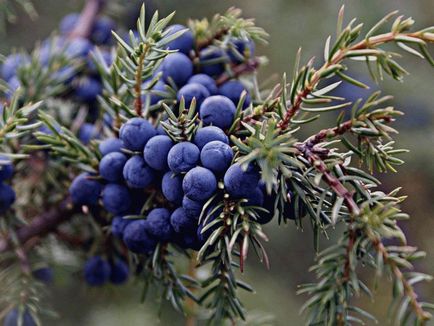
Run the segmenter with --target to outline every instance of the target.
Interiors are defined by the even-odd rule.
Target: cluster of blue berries
[[[91,286],[101,286],[109,282],[115,285],[119,285],[124,284],[128,280],[129,274],[129,267],[127,263],[120,259],[113,261],[106,261],[103,257],[99,256],[94,256],[87,260],[84,267],[84,278],[87,284]]]
[[[13,176],[14,170],[13,166],[11,162],[8,158],[4,156],[0,156],[0,214],[5,213],[12,205],[15,202],[16,196],[15,192],[11,186],[5,182]]]

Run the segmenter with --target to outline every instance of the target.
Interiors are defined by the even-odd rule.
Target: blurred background
[[[271,36],[269,46],[260,46],[258,53],[269,57],[270,63],[261,69],[260,76],[264,79],[270,75],[291,72],[295,54],[298,48],[302,46],[304,63],[314,55],[321,61],[325,38],[335,33],[337,13],[342,3],[346,4],[346,20],[356,17],[370,27],[386,14],[398,8],[403,15],[414,17],[416,21],[416,28],[434,25],[434,0],[409,1],[405,0],[385,1],[367,0],[363,1],[309,0],[219,0],[156,0],[152,6],[165,15],[176,9],[176,22],[185,24],[188,18],[209,17],[232,6],[243,9],[245,17],[255,17],[258,25],[266,29]],[[390,190],[398,186],[404,186],[403,193],[410,197],[404,204],[404,210],[412,215],[412,220],[402,225],[406,231],[411,245],[418,246],[427,252],[427,258],[418,267],[428,273],[434,273],[434,104],[434,72],[427,63],[406,54],[400,61],[411,73],[402,84],[388,78],[379,85],[371,84],[373,89],[379,88],[395,97],[393,104],[406,114],[397,124],[401,134],[396,138],[400,147],[411,149],[410,153],[403,156],[407,163],[397,174],[380,175],[384,190]],[[266,245],[271,261],[271,270],[267,271],[251,254],[244,278],[254,286],[257,293],[242,295],[247,307],[274,315],[274,325],[302,325],[303,319],[298,312],[306,297],[295,296],[298,283],[313,281],[313,274],[307,272],[315,257],[310,227],[300,230],[291,224],[280,227],[271,223],[265,227],[271,241]],[[183,325],[182,318],[165,305],[159,312],[159,304],[151,294],[145,304],[139,304],[140,286],[134,283],[126,287],[91,291],[79,283],[79,276],[71,277],[66,267],[56,270],[56,280],[47,299],[59,314],[61,319],[47,320],[47,325],[128,325]],[[55,30],[60,19],[69,12],[80,11],[84,1],[34,0],[40,18],[32,22],[25,14],[19,15],[17,24],[8,26],[6,34],[0,36],[0,52],[4,55],[17,48],[31,49],[36,41],[43,39]],[[385,324],[390,290],[387,280],[382,279],[378,284],[375,303],[363,298],[361,304],[374,314],[380,317],[380,324]],[[135,0],[115,1],[124,14],[113,17],[121,24],[132,25],[139,6]],[[352,87],[343,87],[342,91],[347,97],[355,98],[369,94],[372,90],[362,92]],[[418,290],[425,299],[434,299],[434,284],[428,284]],[[355,64],[352,68],[352,74],[369,81],[365,66]],[[327,114],[316,127],[332,126],[335,117]]]

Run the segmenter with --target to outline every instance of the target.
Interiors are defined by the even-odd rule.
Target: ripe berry
[[[104,45],[109,44],[112,39],[112,31],[115,30],[116,26],[114,21],[107,17],[99,17],[95,22],[92,29],[90,37],[92,41],[96,44],[100,45]]]
[[[166,92],[166,85],[163,81],[159,80],[153,87],[150,92],[142,97],[144,102],[149,96],[150,100],[150,105],[154,105],[164,98],[163,94],[161,94]],[[145,86],[148,83],[144,83]]]
[[[46,284],[48,284],[52,283],[54,277],[52,268],[48,267],[42,267],[32,271],[32,276],[36,279]]]
[[[257,188],[250,192],[248,196],[245,198],[249,201],[245,204],[248,206],[262,206],[264,202],[264,194],[262,190],[258,187]]]
[[[191,199],[186,196],[184,196],[182,202],[182,207],[184,208],[186,215],[190,218],[198,219],[202,211],[203,206],[203,202],[201,201],[196,201]]]
[[[129,274],[129,267],[127,263],[122,260],[116,260],[115,262],[111,264],[110,269],[110,275],[109,279],[112,284],[119,285],[124,283],[128,280]]]
[[[121,152],[121,148],[123,147],[123,144],[121,140],[117,138],[108,138],[104,140],[99,144],[99,150],[103,157],[104,156],[110,153],[117,152]]]
[[[66,35],[70,33],[75,27],[80,17],[80,14],[76,13],[72,13],[63,17],[61,21],[60,20],[59,29],[61,34]]]
[[[1,68],[1,74],[4,80],[8,81],[17,74],[17,70],[21,67],[30,63],[30,59],[27,55],[19,53],[15,53],[17,54],[12,54],[7,57],[3,63],[3,64]]]
[[[182,201],[183,195],[184,195],[182,187],[182,183],[183,177],[180,175],[174,175],[173,172],[169,171],[169,172],[165,173],[162,180],[162,191],[165,198],[171,202],[176,204],[180,204]]]
[[[182,97],[184,97],[185,103],[185,108],[189,108],[194,97],[196,100],[196,108],[200,107],[200,106],[205,99],[210,96],[210,94],[205,86],[195,83],[189,83],[184,86],[178,91],[177,98],[178,102],[180,102]]]
[[[93,124],[89,123],[84,123],[80,128],[78,133],[78,137],[81,142],[86,145],[93,139],[99,138],[99,132],[97,128]]]
[[[15,308],[13,310],[9,311],[9,312],[5,317],[3,322],[3,326],[37,326],[37,325],[33,317],[27,308],[24,311],[21,317],[20,319],[20,314],[19,309]],[[18,322],[21,318],[21,323]]]
[[[96,97],[102,93],[102,87],[101,82],[93,78],[87,76],[85,77],[80,78],[75,86],[75,94],[79,101],[87,103],[93,102],[98,98]]]
[[[209,170],[205,168],[201,167],[195,167],[186,174],[183,181],[183,188],[185,195],[189,198],[193,200],[200,201],[204,201],[210,198],[214,193],[217,189],[217,181],[215,175]]]
[[[69,58],[85,58],[93,48],[93,46],[88,39],[80,37],[77,37],[70,40],[68,38],[64,53]]]
[[[210,76],[216,76],[221,75],[224,71],[224,64],[227,60],[225,55],[221,49],[215,48],[206,48],[201,51],[199,56],[200,62],[200,68],[201,72]]]
[[[153,251],[157,243],[148,233],[148,224],[146,220],[134,220],[126,227],[124,231],[123,240],[125,244],[129,250],[135,253],[142,254],[147,254]]]
[[[128,219],[124,219],[124,218],[120,216],[117,216],[112,219],[111,228],[111,232],[114,236],[118,238],[122,238],[124,230],[126,227],[132,220]]]
[[[233,158],[233,152],[232,148],[228,145],[220,141],[212,141],[207,144],[202,148],[200,158],[201,158],[201,162],[204,167],[209,169],[213,172],[217,174],[224,172],[227,170],[231,163]]]
[[[213,125],[218,127],[222,129],[227,129],[233,124],[236,108],[232,101],[228,98],[220,95],[216,95],[207,98],[202,104],[200,108],[200,116],[202,120],[205,125]]]
[[[192,143],[188,142],[181,142],[172,147],[169,152],[167,160],[169,168],[176,173],[181,173],[186,172],[196,166],[199,160],[200,156],[200,152],[198,147]]]
[[[109,263],[104,259],[100,256],[95,256],[87,260],[84,267],[84,276],[86,283],[90,286],[101,286],[105,284],[109,280],[111,269]]]
[[[179,246],[184,249],[191,249],[196,251],[200,250],[200,249],[202,245],[201,241],[199,240],[196,233],[197,233],[197,226],[193,226],[195,230],[193,230],[189,233],[182,233],[176,234],[176,236],[174,242]]]
[[[220,141],[224,143],[229,144],[229,140],[227,136],[223,131],[223,130],[217,127],[213,126],[208,126],[197,130],[193,141],[200,150],[208,143],[212,141]]]
[[[291,201],[285,203],[284,208],[283,214],[282,214],[285,219],[295,220],[296,219],[304,217],[307,213],[307,209],[305,204],[304,203],[299,197],[295,195],[293,191],[289,190],[287,196],[290,200]]]
[[[169,210],[164,208],[155,208],[149,212],[147,217],[148,227],[149,234],[155,239],[159,241],[169,241],[173,235],[173,231],[172,227],[170,223],[170,216],[171,214]]]
[[[122,174],[124,166],[127,161],[127,157],[123,154],[118,152],[113,152],[103,157],[99,164],[99,173],[105,180],[109,181],[114,182],[122,180]]]
[[[241,95],[241,94],[245,89],[244,85],[240,82],[236,80],[231,80],[222,85],[219,89],[219,93],[224,96],[228,98],[237,106],[239,102]],[[249,93],[247,92],[243,106],[243,108],[247,108],[250,104],[251,102],[251,98]]]
[[[0,156],[0,181],[3,181],[12,177],[14,170],[13,166],[9,158],[5,156],[1,155]]]
[[[154,178],[154,171],[146,163],[144,159],[140,156],[137,155],[130,158],[126,163],[123,169],[123,176],[128,185],[132,188],[145,188],[149,186],[152,182]]]
[[[178,50],[184,54],[188,54],[193,48],[194,44],[194,40],[193,33],[189,30],[187,30],[180,36],[173,40],[167,44],[167,48],[173,50]],[[184,26],[179,24],[175,24],[168,27],[167,29],[169,33],[167,34],[168,36],[173,34],[181,30],[183,30],[187,28]]]
[[[149,139],[156,135],[156,132],[153,126],[146,120],[142,118],[132,118],[123,125],[120,130],[120,138],[123,142],[125,147],[133,151],[143,151],[144,147]]]
[[[172,53],[167,56],[164,60],[162,64],[162,77],[165,82],[169,82],[169,79],[172,79],[174,83],[178,86],[184,85],[187,81],[193,74],[193,65],[191,61],[185,54],[181,53]]]
[[[157,135],[149,140],[145,147],[144,152],[144,158],[147,164],[154,169],[159,171],[163,171],[168,169],[167,159],[169,151],[173,147],[174,143],[168,136],[164,135]]]
[[[107,211],[115,215],[117,215],[126,211],[130,208],[131,204],[131,198],[127,187],[117,184],[107,184],[104,188],[102,195],[102,200],[103,204]]]
[[[184,209],[182,207],[178,207],[172,214],[170,218],[170,221],[172,226],[175,231],[175,232],[185,234],[191,234],[195,232],[197,228],[197,220],[193,218],[189,218],[186,214]]]
[[[228,51],[228,55],[231,61],[238,64],[242,62],[247,58],[252,58],[254,55],[255,47],[255,43],[251,40],[237,39],[235,39],[231,41],[230,47]]]
[[[252,190],[256,188],[260,179],[260,175],[256,169],[250,164],[245,172],[239,164],[233,164],[227,171],[224,176],[224,183],[226,191],[234,198],[247,198]]]
[[[74,179],[69,189],[69,192],[71,196],[72,202],[76,205],[86,205],[93,206],[97,204],[100,194],[102,190],[102,186],[99,182],[95,180],[89,179],[90,175],[86,173],[82,173]]]
[[[203,85],[208,91],[210,95],[217,95],[218,91],[218,89],[215,80],[209,76],[205,74],[195,74],[197,75],[193,75],[188,81],[187,84],[191,84],[195,83]]]

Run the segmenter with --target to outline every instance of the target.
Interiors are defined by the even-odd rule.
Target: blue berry
[[[193,33],[189,30],[187,30],[180,36],[173,40],[167,44],[167,48],[173,50],[178,50],[184,54],[188,54],[193,48],[194,44],[194,40]],[[167,28],[168,32],[168,36],[173,34],[181,30],[183,30],[187,28],[185,26],[178,24],[174,24],[176,25],[172,25]]]
[[[76,205],[88,205],[93,206],[97,204],[100,194],[102,190],[102,185],[98,181],[90,179],[90,175],[86,173],[82,173],[74,179],[69,189],[69,192],[71,196],[72,202]]]
[[[307,213],[307,209],[305,204],[304,203],[299,197],[295,195],[293,191],[289,190],[287,196],[288,197],[290,198],[290,202],[286,202],[284,206],[283,217],[286,219],[295,220],[295,219],[304,217]]]
[[[42,267],[32,271],[32,274],[34,278],[46,284],[48,284],[52,283],[54,277],[52,268],[48,267]]]
[[[172,226],[175,231],[175,232],[185,234],[191,234],[195,232],[197,228],[197,220],[193,218],[188,217],[185,212],[185,211],[182,207],[178,207],[172,214],[170,218],[170,221]]]
[[[72,32],[79,20],[80,16],[80,14],[76,13],[72,13],[63,17],[59,25],[59,29],[61,34],[66,35]]]
[[[116,260],[115,262],[111,264],[110,269],[111,270],[109,279],[112,284],[119,285],[124,283],[128,280],[129,274],[129,267],[127,263],[122,260]]]
[[[224,96],[225,96],[231,100],[235,105],[238,105],[241,95],[242,92],[246,89],[242,83],[236,80],[231,80],[222,85],[219,89],[219,93]],[[243,106],[243,108],[247,108],[250,104],[251,102],[251,98],[249,93],[247,92]]]
[[[236,63],[240,64],[239,63],[243,62],[245,58],[252,58],[254,55],[255,47],[255,43],[251,40],[237,39],[235,39],[231,41],[231,46],[228,51],[228,55],[232,62]]]
[[[213,172],[217,174],[224,172],[227,170],[231,163],[233,158],[233,152],[232,148],[228,145],[220,141],[212,141],[207,144],[202,148],[200,158],[201,158],[201,162],[204,167],[209,169]]]
[[[124,231],[123,240],[125,244],[129,250],[135,253],[142,254],[147,254],[153,251],[157,243],[148,233],[148,224],[146,220],[136,220],[127,225]]]
[[[193,74],[193,65],[191,61],[185,54],[181,53],[172,53],[167,56],[164,60],[162,64],[162,71],[163,75],[162,76],[164,81],[167,82],[169,81],[169,78],[171,78],[177,86],[183,86]]]
[[[184,195],[183,191],[182,186],[183,177],[180,175],[174,175],[173,172],[169,171],[169,172],[165,173],[162,180],[162,191],[165,198],[171,202],[176,204],[180,204],[182,201],[183,195]]]
[[[9,81],[12,77],[16,76],[17,70],[22,66],[30,63],[30,58],[26,55],[19,53],[15,54],[12,54],[7,57],[3,63],[2,67],[1,68],[1,74],[4,80]]]
[[[96,139],[100,137],[99,132],[95,125],[94,125],[90,123],[84,123],[80,128],[78,133],[78,137],[81,142],[86,145],[93,139]]]
[[[128,219],[124,219],[124,218],[120,216],[117,216],[112,219],[111,228],[111,232],[114,236],[118,238],[122,238],[124,230],[126,227],[132,220]]]
[[[102,92],[102,87],[101,82],[93,78],[87,77],[82,77],[75,86],[75,94],[79,101],[87,103],[96,101],[98,94],[99,96]]]
[[[103,157],[99,164],[99,172],[102,177],[106,180],[112,182],[116,182],[122,180],[122,174],[124,166],[127,161],[127,157],[123,154],[118,152],[110,153]]]
[[[6,184],[2,183],[0,183],[0,213],[4,213],[5,212],[11,207],[14,202],[16,198],[16,196],[15,192],[12,187]]]
[[[270,195],[264,192],[264,188],[263,191],[263,203],[261,206],[267,210],[269,211],[267,212],[260,212],[258,218],[258,223],[262,224],[266,224],[270,222],[273,219],[275,211],[275,207],[274,209],[276,197],[274,193]],[[261,182],[259,184],[261,187]]]
[[[14,94],[21,86],[20,80],[19,80],[17,76],[13,76],[8,82],[8,88],[9,88],[5,93],[6,98],[10,100]]]
[[[152,182],[154,178],[154,171],[146,163],[144,159],[140,156],[132,156],[126,163],[123,170],[123,174],[124,178],[128,185],[132,188],[145,188],[149,186]]]
[[[108,138],[104,140],[99,144],[99,150],[103,157],[104,156],[110,153],[117,152],[121,152],[121,148],[123,147],[123,144],[121,140],[117,138]]]
[[[11,178],[14,172],[14,169],[12,164],[9,158],[5,156],[1,155],[0,156],[0,181],[3,181]]]
[[[196,166],[199,160],[200,156],[200,152],[197,146],[192,143],[188,142],[181,142],[172,147],[169,152],[167,160],[169,168],[176,173],[181,173],[186,172]]]
[[[186,215],[190,218],[198,219],[202,211],[203,207],[203,202],[201,201],[196,201],[191,199],[186,196],[184,196],[182,202],[182,207],[184,208]]]
[[[67,58],[82,58],[86,57],[93,48],[93,46],[88,39],[79,37],[77,37],[70,40],[68,40],[67,43],[64,53],[69,57]]]
[[[224,96],[219,95],[215,95],[207,98],[202,104],[200,108],[200,117],[205,125],[213,125],[218,127],[222,129],[227,129],[232,125],[235,116],[236,108],[233,102],[228,98]]]
[[[157,135],[166,135],[167,137],[167,134],[163,126],[161,125],[163,124],[159,124],[156,129],[157,133]]]
[[[106,66],[109,67],[113,64],[114,56],[111,50],[99,49],[98,49]],[[96,75],[100,74],[99,73],[97,67],[94,60],[92,56],[89,56],[87,60],[87,69],[88,67],[90,73]],[[93,54],[96,51],[92,51]]]
[[[153,87],[148,94],[147,94],[142,97],[145,102],[148,96],[150,99],[150,105],[154,105],[164,98],[165,98],[164,94],[167,93],[166,86],[167,86],[163,81],[159,80]],[[146,81],[144,84],[146,88]]]
[[[214,126],[208,126],[197,130],[193,141],[200,150],[208,143],[212,141],[220,141],[224,143],[229,144],[229,140],[227,136],[222,129],[219,128]]]
[[[126,211],[130,208],[131,204],[131,199],[130,194],[127,187],[117,184],[107,184],[104,188],[102,195],[102,200],[103,204],[107,211],[115,215],[117,215]]]
[[[193,75],[188,81],[187,84],[191,84],[195,83],[203,85],[208,91],[210,95],[217,95],[218,91],[218,89],[215,80],[209,76],[205,74],[195,74],[197,75]]]
[[[142,118],[132,118],[123,125],[120,130],[120,138],[123,142],[125,147],[133,151],[143,151],[144,147],[149,139],[156,135],[156,132],[153,126],[146,120]]]
[[[144,152],[144,158],[147,164],[154,169],[160,171],[167,170],[168,168],[167,160],[168,154],[170,150],[174,145],[173,141],[168,136],[162,135],[157,135],[149,140],[145,147]]]
[[[217,189],[217,181],[215,175],[209,170],[205,168],[201,167],[195,167],[186,174],[183,181],[183,188],[185,195],[189,198],[193,200],[200,201],[204,201],[210,198],[214,193]]]
[[[37,326],[37,325],[33,317],[27,308],[24,311],[21,317],[21,322],[19,325],[20,315],[19,310],[16,308],[12,309],[14,310],[9,311],[7,315],[5,317],[3,322],[3,326]]]
[[[185,108],[189,108],[194,97],[196,100],[196,108],[199,108],[202,103],[206,98],[210,96],[210,94],[205,86],[195,83],[189,83],[184,86],[178,91],[177,98],[178,102],[180,102],[182,97],[184,98],[185,102]]]
[[[245,172],[239,164],[233,164],[227,171],[224,176],[224,183],[226,191],[234,198],[244,198],[248,197],[251,191],[257,187],[260,179],[260,175],[256,169],[250,164]]]
[[[222,50],[217,48],[206,48],[201,51],[199,56],[200,64],[200,68],[201,72],[210,76],[217,76],[222,74],[225,69],[224,64],[227,60]]]
[[[191,249],[196,251],[200,250],[200,249],[202,245],[201,241],[199,240],[195,231],[193,230],[196,229],[197,231],[197,226],[194,226],[194,229],[189,233],[182,233],[176,234],[175,240],[174,242],[182,248],[187,249]]]
[[[110,276],[111,270],[109,263],[104,259],[100,256],[95,256],[89,259],[88,259],[84,266],[84,276],[86,283],[90,286],[101,286],[105,284],[109,280]]]
[[[252,190],[246,198],[249,201],[245,204],[247,205],[250,206],[262,206],[264,202],[264,194],[262,190],[258,187],[253,191]]]
[[[170,216],[171,214],[169,210],[165,208],[155,208],[148,213],[147,217],[148,227],[148,231],[151,236],[155,239],[159,241],[169,241],[173,234],[173,230],[170,221]]]
[[[92,29],[90,37],[92,41],[96,44],[99,44],[104,45],[109,44],[112,39],[112,32],[116,27],[115,22],[111,19],[107,17],[99,17],[95,22]]]

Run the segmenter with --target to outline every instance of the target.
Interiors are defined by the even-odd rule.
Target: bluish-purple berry
[[[20,314],[19,309],[15,308],[13,309],[7,313],[3,321],[3,326],[37,326],[37,325],[33,317],[27,308],[26,308],[22,314],[21,318],[20,319]],[[19,323],[19,320],[21,320],[21,323]]]
[[[208,143],[212,141],[220,141],[224,143],[229,144],[229,140],[227,136],[222,129],[219,128],[215,126],[209,126],[198,129],[194,137],[193,141],[196,146],[201,150]]]
[[[124,230],[128,224],[133,220],[129,219],[125,219],[121,216],[117,216],[113,218],[111,224],[111,232],[114,236],[118,238],[122,238]]]
[[[127,263],[122,260],[116,260],[111,264],[110,269],[110,275],[109,279],[112,284],[117,285],[123,284],[128,281],[129,275],[129,267]]]
[[[15,192],[12,187],[6,184],[2,183],[0,183],[0,213],[4,213],[5,212],[11,207],[14,202],[16,198],[16,196]]]
[[[170,221],[173,228],[175,232],[185,234],[190,234],[194,233],[197,229],[197,220],[193,218],[188,217],[185,212],[185,210],[181,207],[179,207],[171,214]]]
[[[245,172],[239,164],[234,164],[227,170],[224,176],[224,183],[226,191],[234,198],[245,198],[249,196],[250,192],[256,188],[260,179],[260,175],[253,165],[249,165]]]
[[[148,227],[148,231],[151,236],[155,239],[159,241],[169,241],[172,237],[173,233],[173,229],[170,222],[170,216],[171,214],[169,210],[165,208],[155,208],[148,213],[147,217]]]
[[[117,138],[110,138],[103,140],[99,145],[99,150],[103,157],[104,156],[110,153],[117,152],[121,152],[121,148],[123,147],[123,144],[121,140]]]
[[[80,128],[78,132],[78,137],[81,142],[86,145],[93,139],[96,139],[100,137],[99,131],[96,127],[96,126],[90,123],[84,123]]]
[[[14,168],[12,164],[10,159],[8,157],[1,155],[0,156],[0,181],[3,181],[9,179],[13,176],[14,170]]]
[[[101,45],[105,45],[109,44],[112,39],[112,31],[115,30],[116,26],[115,22],[111,19],[107,17],[99,17],[95,22],[92,28],[91,34],[90,37],[92,41],[96,44]]]
[[[15,53],[17,54],[12,54],[7,57],[6,58],[2,65],[1,70],[1,74],[4,80],[8,81],[17,74],[17,70],[21,67],[30,63],[30,59],[27,55],[19,53]]]
[[[89,174],[86,173],[82,173],[74,179],[70,186],[69,191],[72,201],[76,205],[84,205],[95,206],[98,202],[98,200],[102,190],[102,186],[100,182],[96,180],[91,179]]]
[[[89,259],[88,259],[84,266],[84,276],[86,283],[90,286],[101,286],[108,282],[110,275],[111,271],[109,263],[104,259],[100,256],[95,256]]]
[[[194,144],[189,142],[182,142],[177,144],[171,148],[168,154],[168,165],[171,170],[176,173],[183,173],[188,171],[196,166],[199,161],[200,156],[200,152],[198,147]]]
[[[136,155],[130,158],[126,163],[123,169],[123,176],[128,185],[132,188],[145,188],[149,186],[152,182],[154,178],[154,172],[151,167],[148,166],[145,161],[141,156]]]
[[[116,182],[122,180],[124,166],[127,161],[127,157],[123,154],[118,152],[113,152],[103,157],[99,164],[99,172],[102,177],[106,180],[112,182]]]
[[[46,284],[49,284],[53,282],[54,275],[53,274],[53,269],[49,267],[42,267],[32,271],[32,276],[36,279]]]
[[[178,37],[167,44],[167,48],[171,50],[178,50],[184,54],[188,54],[193,48],[194,44],[194,39],[193,34],[189,29],[182,34]],[[188,28],[184,26],[179,24],[175,24],[168,27],[167,26],[168,35],[171,35],[179,31],[187,29]]]
[[[182,202],[182,206],[184,209],[186,214],[189,218],[193,218],[198,219],[202,211],[203,207],[203,202],[201,201],[196,201],[191,199],[186,196],[184,196]]]
[[[123,240],[125,244],[129,250],[135,253],[142,254],[148,254],[154,250],[157,243],[150,235],[148,232],[148,224],[146,220],[134,220],[125,228],[123,236]]]
[[[205,125],[211,125],[216,126],[224,130],[228,128],[232,125],[235,116],[236,108],[234,104],[229,98],[220,95],[216,95],[207,98],[202,104],[200,108],[200,117]]]
[[[246,89],[243,84],[239,81],[235,80],[231,80],[220,86],[219,91],[220,94],[228,98],[237,106],[241,97],[242,92]],[[251,103],[251,99],[250,95],[248,91],[245,92],[247,92],[243,106],[243,108],[247,108],[250,104]]]
[[[120,138],[123,142],[125,147],[133,151],[142,151],[149,139],[156,135],[155,128],[146,120],[142,118],[132,118],[123,125],[120,130]]]
[[[185,54],[181,53],[172,53],[167,56],[164,60],[162,64],[162,73],[163,73],[162,77],[165,82],[169,82],[171,78],[178,87],[183,86],[193,74],[193,65],[191,61]]]
[[[225,69],[224,64],[227,60],[226,56],[222,50],[218,48],[206,48],[201,51],[199,56],[200,64],[200,68],[201,72],[210,76],[218,76],[223,73]]]
[[[145,147],[144,152],[144,158],[147,164],[154,169],[159,171],[163,171],[168,169],[167,157],[170,150],[174,145],[174,143],[171,138],[165,135],[157,135],[149,140]]]
[[[75,94],[78,100],[86,103],[93,102],[98,98],[96,97],[102,93],[102,87],[101,82],[93,78],[89,77],[85,76],[87,77],[83,77],[78,80],[77,84],[75,84]]]
[[[121,214],[129,209],[131,205],[131,197],[127,187],[122,185],[118,184],[111,183],[113,184],[107,184],[104,188],[102,194],[102,200],[103,204],[107,211],[115,215]]]
[[[166,88],[167,85],[161,80],[159,80],[152,88],[147,94],[142,96],[143,101],[146,101],[149,96],[150,105],[154,105],[156,104],[165,97],[167,93]],[[146,88],[146,83],[144,83],[144,84]]]
[[[185,176],[183,182],[183,189],[186,196],[191,199],[197,201],[204,201],[210,198],[214,193],[217,189],[217,181],[215,176],[212,171],[202,167],[195,167],[188,172]]]
[[[238,39],[232,39],[229,45],[229,48],[227,52],[229,57],[231,61],[238,64],[246,60],[244,59],[246,58],[250,58],[254,57],[255,48],[255,44],[252,40]]]
[[[210,94],[207,89],[207,88],[200,84],[196,83],[189,83],[184,86],[178,91],[177,98],[178,102],[180,102],[182,98],[183,97],[185,101],[185,108],[189,108],[194,97],[196,100],[196,108],[199,108],[202,103],[206,98],[210,96]]]
[[[183,177],[180,175],[175,175],[173,172],[169,171],[169,172],[165,173],[162,180],[162,191],[165,198],[171,202],[176,204],[180,204],[184,195],[183,191],[182,186]]]
[[[59,29],[61,34],[66,35],[72,32],[79,20],[80,16],[80,14],[78,13],[72,13],[63,17],[61,21],[60,20]]]
[[[228,145],[220,141],[213,141],[208,143],[202,148],[200,157],[202,165],[206,168],[217,174],[223,173],[227,170],[231,163],[233,158],[233,152],[232,148]]]
[[[193,76],[188,80],[187,84],[191,84],[195,83],[203,85],[208,91],[210,95],[217,95],[218,91],[218,89],[215,80],[206,74],[197,74]]]

